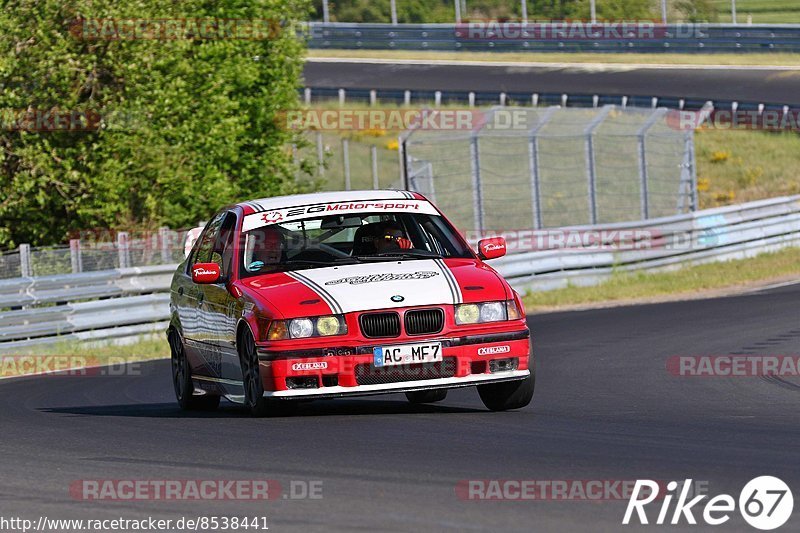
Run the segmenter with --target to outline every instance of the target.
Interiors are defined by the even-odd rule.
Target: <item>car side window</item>
[[[230,274],[232,266],[235,228],[236,224],[236,217],[234,213],[228,212],[223,221],[211,255],[211,262],[215,262],[219,265],[222,277]]]
[[[191,262],[192,265],[199,263],[212,262],[212,255],[214,251],[214,247],[220,232],[223,221],[227,212],[221,212],[214,217],[208,224],[198,239],[199,243]]]

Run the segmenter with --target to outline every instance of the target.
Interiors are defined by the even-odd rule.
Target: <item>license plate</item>
[[[373,349],[374,359],[374,366],[379,367],[442,361],[442,350],[441,343],[436,342],[434,343],[421,343],[390,346],[376,347]]]

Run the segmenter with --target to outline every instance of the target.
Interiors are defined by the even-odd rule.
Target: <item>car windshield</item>
[[[245,232],[240,277],[248,277],[265,273],[369,262],[396,260],[415,260],[429,258],[472,257],[471,252],[446,221],[439,215],[383,212],[379,214],[334,215],[266,225]]]

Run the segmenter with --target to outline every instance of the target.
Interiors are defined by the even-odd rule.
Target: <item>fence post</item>
[[[585,155],[587,170],[587,179],[590,220],[591,225],[597,224],[598,218],[596,181],[596,166],[594,146],[594,130],[606,117],[613,108],[611,105],[606,105],[601,110],[592,120],[584,131],[585,139]]]
[[[538,230],[543,227],[543,220],[541,208],[541,191],[539,163],[538,134],[547,123],[558,108],[559,107],[550,107],[543,113],[541,118],[537,124],[529,131],[529,165],[531,184],[531,193],[533,213],[533,219],[534,229]]]
[[[72,273],[79,273],[83,271],[82,260],[81,243],[80,239],[70,239],[69,243],[70,245],[70,249],[71,269]]]
[[[316,134],[316,142],[318,165],[317,170],[320,177],[324,176],[325,172],[324,161],[324,148],[322,134],[319,130]]]
[[[32,270],[30,244],[20,244],[19,247],[20,271],[22,277],[30,277],[33,275]]]
[[[158,233],[159,237],[161,258],[163,264],[170,264],[172,256],[171,252],[172,240],[173,235],[168,227],[160,227]]]
[[[642,219],[645,220],[650,218],[649,207],[649,188],[646,145],[646,135],[649,129],[668,112],[665,108],[661,108],[651,114],[637,132],[638,142],[638,157],[640,185],[640,208]]]
[[[380,185],[378,173],[377,148],[375,145],[372,145],[370,149],[371,161],[372,175],[373,185],[373,189],[377,190],[380,189]]]
[[[690,211],[696,211],[699,209],[698,196],[696,162],[694,136],[694,130],[691,130],[686,137],[687,153],[688,163],[690,167],[691,206],[690,207]]]
[[[474,221],[475,229],[479,234],[483,233],[484,228],[481,179],[480,166],[479,150],[478,131],[472,133],[470,140],[471,172],[472,176],[473,200]]]
[[[129,236],[127,232],[119,232],[117,236],[117,243],[119,263],[119,268],[126,268],[130,267],[130,255]]]
[[[351,190],[350,160],[349,159],[349,141],[347,138],[343,138],[342,141],[343,158],[345,189],[347,191]]]

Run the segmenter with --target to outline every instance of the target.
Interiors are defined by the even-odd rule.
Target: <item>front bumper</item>
[[[326,398],[461,387],[504,381],[524,379],[530,375],[531,361],[530,333],[526,330],[460,337],[447,337],[406,340],[390,339],[383,343],[358,346],[339,346],[322,349],[273,351],[259,348],[259,360],[265,396],[276,398]],[[377,368],[373,366],[373,347],[418,342],[442,342],[442,362]]]
[[[483,374],[460,377],[454,377],[369,385],[358,385],[354,387],[332,386],[315,389],[294,389],[275,391],[265,391],[264,396],[272,398],[294,398],[313,399],[336,398],[346,396],[364,396],[391,393],[398,393],[425,390],[458,388],[493,383],[526,379],[530,374],[530,370],[517,370],[490,374]]]

